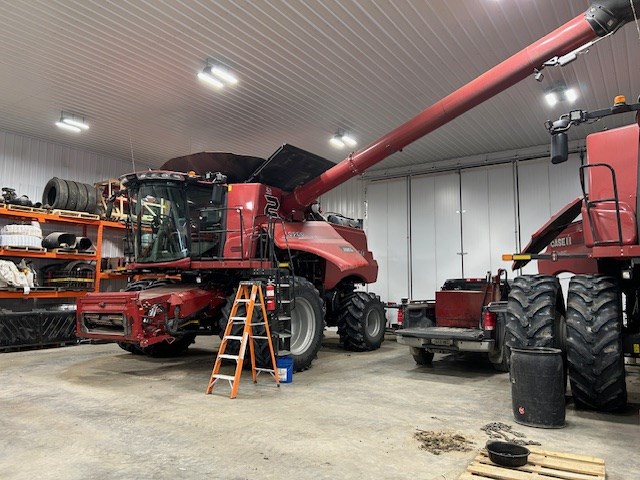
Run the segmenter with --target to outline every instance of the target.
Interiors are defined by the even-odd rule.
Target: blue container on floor
[[[276,362],[278,377],[280,383],[291,383],[293,375],[293,358],[290,356],[283,356],[281,357],[277,357]]]

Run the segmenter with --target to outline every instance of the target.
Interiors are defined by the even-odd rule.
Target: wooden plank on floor
[[[481,451],[470,464],[460,478],[462,480],[550,480],[605,480],[605,469],[604,460],[595,457],[543,450],[536,448],[530,448],[531,453],[525,466],[516,468],[509,468],[496,465],[489,459],[486,451]]]

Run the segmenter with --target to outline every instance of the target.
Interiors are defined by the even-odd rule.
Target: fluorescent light
[[[212,76],[211,71],[211,67],[205,67],[205,69],[197,74],[197,77],[201,80],[205,82],[218,89],[224,88],[224,84],[220,81]]]
[[[55,123],[55,125],[62,129],[72,132],[76,133],[80,133],[82,131],[79,127],[66,123],[63,121],[59,121]]]
[[[238,83],[238,79],[231,73],[226,69],[220,66],[210,66],[210,72],[224,82],[234,85]]]
[[[355,147],[357,144],[357,142],[351,135],[347,134],[343,134],[341,138],[341,141],[346,145],[350,147]]]
[[[553,107],[554,106],[558,103],[559,99],[557,93],[552,91],[545,94],[545,99],[549,106]]]
[[[336,148],[344,148],[345,144],[340,136],[336,135],[333,135],[330,140],[330,144]]]
[[[572,103],[576,101],[578,97],[576,90],[572,88],[569,88],[565,90],[565,96],[568,101]]]
[[[88,125],[83,121],[72,118],[64,117],[62,120],[64,123],[81,129],[83,130],[87,130],[89,129],[89,125]]]

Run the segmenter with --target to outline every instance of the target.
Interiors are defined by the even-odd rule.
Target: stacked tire
[[[43,191],[42,204],[46,208],[77,211],[95,214],[98,208],[98,196],[97,189],[92,185],[54,177],[48,181]]]

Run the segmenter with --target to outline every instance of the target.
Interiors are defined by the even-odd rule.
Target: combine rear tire
[[[386,319],[383,305],[377,296],[365,292],[355,291],[347,295],[342,301],[338,313],[338,332],[346,349],[357,351],[367,351],[379,349],[384,339]]]
[[[569,377],[575,406],[607,411],[617,410],[625,406],[627,397],[625,379],[624,361],[621,340],[621,300],[620,291],[612,277],[584,275],[577,275],[572,278],[569,288],[567,310],[567,353],[569,368]]]
[[[528,347],[543,347],[563,349],[565,338],[564,303],[559,282],[555,276],[541,275],[515,277],[509,294],[507,307],[506,344],[509,348]]]

